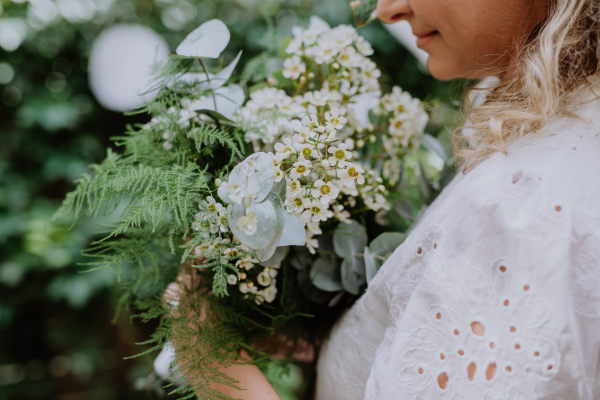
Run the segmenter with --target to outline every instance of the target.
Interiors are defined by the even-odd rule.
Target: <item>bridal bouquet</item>
[[[106,159],[77,181],[77,189],[69,194],[54,218],[119,213],[119,223],[89,249],[93,267],[113,269],[128,283],[122,303],[135,302],[143,320],[159,318],[161,324],[151,340],[153,351],[172,341],[181,371],[172,364],[172,377],[186,383],[174,390],[219,398],[226,398],[208,385],[213,382],[236,386],[234,381],[219,371],[217,366],[248,362],[235,351],[245,347],[259,365],[264,356],[275,352],[274,343],[290,355],[300,341],[315,344],[339,314],[363,292],[389,254],[404,241],[404,233],[383,231],[387,213],[394,213],[392,205],[400,182],[418,174],[415,157],[429,119],[428,106],[397,87],[382,96],[378,80],[381,72],[370,58],[374,49],[351,25],[333,27],[314,16],[307,28],[296,27],[269,62],[280,66],[264,80],[249,87],[234,83],[233,73],[242,53],[221,69],[215,63],[229,42],[229,32],[221,20],[208,21],[189,34],[162,69],[152,90],[156,97],[137,112],[149,113],[153,118],[144,125],[129,127],[125,135],[114,138],[120,154],[109,150]],[[241,81],[265,66],[266,56],[249,61]],[[163,296],[165,286],[179,275],[176,295]],[[356,3],[352,5],[359,28],[374,18],[358,17]],[[435,151],[439,146],[430,135],[424,143]],[[182,280],[181,268],[189,270]]]

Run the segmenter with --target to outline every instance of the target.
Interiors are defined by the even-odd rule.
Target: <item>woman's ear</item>
[[[400,20],[405,19],[412,14],[412,11],[409,0],[379,0],[377,7],[377,13],[378,17],[382,22],[387,23],[391,23],[396,22]]]

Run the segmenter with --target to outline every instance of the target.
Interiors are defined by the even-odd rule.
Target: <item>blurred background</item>
[[[224,56],[230,60],[239,49],[245,50],[240,65],[261,52],[265,35],[290,35],[293,25],[306,24],[310,15],[318,15],[332,25],[352,22],[348,1],[340,0],[0,0],[0,399],[143,399],[170,398],[152,367],[156,354],[125,360],[145,349],[136,343],[147,340],[155,325],[132,320],[126,310],[116,313],[121,287],[115,275],[107,271],[84,273],[86,259],[80,254],[98,230],[97,221],[81,220],[71,230],[69,224],[46,224],[68,191],[74,188],[73,181],[86,172],[88,164],[103,160],[111,137],[122,133],[126,125],[150,120],[146,115],[124,116],[121,112],[139,104],[140,81],[148,78],[144,75],[129,79],[125,73],[153,60],[164,58],[192,30],[206,20],[218,17],[227,24],[233,36]],[[451,128],[456,116],[452,105],[459,89],[455,86],[436,81],[425,73],[414,56],[378,22],[359,30],[375,47],[374,59],[382,71],[383,92],[396,84],[421,99],[438,98],[441,104],[433,126],[442,131],[439,137],[449,142],[446,126]],[[303,383],[298,371],[282,375],[276,363],[266,372],[284,399],[296,399]],[[130,38],[131,51],[117,58],[109,49],[123,38]],[[145,44],[155,50],[153,54],[136,52]],[[89,67],[97,70],[90,80]]]

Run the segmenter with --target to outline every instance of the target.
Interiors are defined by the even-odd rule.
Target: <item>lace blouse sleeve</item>
[[[465,176],[460,176],[436,203],[408,239],[389,259],[359,302],[338,325],[332,335],[330,356],[350,365],[349,354],[362,354],[369,368],[363,367],[365,399],[599,399],[600,321],[600,188],[597,177],[591,171],[600,172],[598,140],[583,142],[551,145],[515,151],[508,157],[495,157]],[[372,346],[374,351],[362,350],[365,346]],[[344,398],[363,398],[361,394]]]

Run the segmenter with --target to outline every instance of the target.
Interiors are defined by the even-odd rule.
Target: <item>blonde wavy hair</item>
[[[507,146],[527,134],[534,133],[547,124],[550,117],[556,115],[574,115],[574,111],[591,97],[584,92],[592,94],[600,73],[600,0],[549,0],[549,15],[530,35],[517,60],[515,72],[489,89],[486,101],[479,106],[471,101],[466,101],[465,118],[468,123],[454,130],[453,139],[456,158],[463,171],[467,171],[496,152],[507,154]],[[468,97],[472,98],[475,91],[482,90],[474,87]]]

